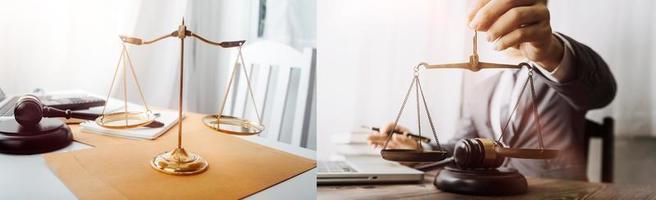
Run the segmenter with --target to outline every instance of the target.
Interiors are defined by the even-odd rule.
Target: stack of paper
[[[349,133],[336,133],[331,135],[331,141],[334,145],[335,149],[335,156],[349,157],[358,156],[380,156],[380,149],[375,149],[367,143],[367,138],[369,134],[369,131],[354,131]]]
[[[81,131],[91,133],[114,136],[130,138],[137,139],[147,139],[151,140],[158,137],[164,133],[173,126],[177,124],[178,118],[178,113],[174,111],[161,111],[153,110],[153,112],[160,115],[155,120],[158,122],[163,124],[163,126],[155,128],[146,127],[142,127],[127,129],[113,129],[105,128],[100,126],[94,121],[85,121],[80,124]]]

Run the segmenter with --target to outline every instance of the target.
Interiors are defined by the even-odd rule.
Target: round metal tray
[[[114,129],[124,129],[135,128],[145,126],[155,121],[156,116],[150,111],[144,112],[119,112],[108,114],[103,115],[95,119],[96,124],[102,127]]]
[[[411,149],[385,149],[381,151],[381,155],[385,160],[401,162],[435,162],[443,160],[448,157],[447,152],[442,150],[443,151],[426,151]]]
[[[241,135],[253,135],[258,134],[264,130],[264,125],[257,122],[239,118],[231,116],[223,115],[217,120],[217,115],[208,115],[202,118],[202,122],[208,127],[216,131],[228,134]]]

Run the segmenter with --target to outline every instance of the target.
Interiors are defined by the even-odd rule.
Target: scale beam
[[[208,44],[225,48],[239,47],[243,45],[246,41],[245,40],[227,41],[218,42],[210,40],[187,29],[183,20],[183,24],[179,26],[178,30],[174,31],[169,34],[164,35],[151,40],[145,40],[141,38],[121,35],[119,36],[121,40],[125,43],[136,45],[145,45],[154,43],[167,38],[173,37],[177,37],[183,39],[188,36],[196,38]]]
[[[186,37],[190,37],[198,39],[207,44],[224,48],[232,48],[236,47],[240,48],[240,56],[243,66],[243,59],[241,56],[241,48],[246,40],[228,41],[221,41],[219,42],[210,40],[187,29],[183,19],[177,30],[172,31],[168,34],[149,40],[146,40],[141,38],[121,35],[120,38],[123,43],[135,45],[146,45],[158,42],[167,38],[180,38],[180,73],[178,119],[178,140],[177,147],[174,149],[155,156],[151,162],[151,166],[157,170],[167,174],[180,175],[188,175],[201,173],[206,170],[208,165],[207,161],[197,154],[185,150],[182,146],[182,137],[183,129],[182,125],[183,101],[184,55],[184,41]],[[259,123],[252,122],[254,129],[248,132],[250,134],[258,134],[264,127]],[[243,124],[243,120],[238,120],[228,121],[239,125]],[[217,116],[217,125],[226,121],[222,117],[220,122]],[[249,89],[252,97],[252,92],[249,84]],[[247,81],[249,76],[246,73]],[[242,133],[237,131],[237,133]]]
[[[522,67],[518,65],[504,64],[492,63],[484,62],[480,62],[476,65],[470,62],[471,63],[460,63],[438,64],[433,64],[421,63],[420,65],[427,69],[465,69],[476,72],[476,71],[480,71],[482,69],[519,69]]]
[[[217,42],[209,40],[197,34],[187,30],[185,32],[185,36],[189,36],[194,37],[208,44],[225,48],[229,48],[242,46],[246,42],[245,40],[229,41]],[[157,38],[151,40],[145,41],[141,38],[125,36],[122,35],[118,37],[125,43],[136,45],[145,45],[154,43],[166,38],[173,37],[178,37],[179,33],[176,31],[170,34],[164,35]]]
[[[469,62],[465,63],[458,63],[438,64],[434,64],[420,63],[419,66],[423,66],[427,69],[465,69],[476,72],[482,69],[518,69],[522,67],[518,65],[504,64],[495,63],[481,62],[480,63],[477,48],[477,33],[478,32],[474,31],[474,35],[472,39],[472,52],[469,58]]]

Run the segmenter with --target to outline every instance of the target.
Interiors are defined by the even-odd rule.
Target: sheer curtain
[[[231,0],[219,0],[217,1],[189,1],[186,13],[188,17],[190,29],[210,39],[223,41],[228,40],[247,40],[247,44],[260,39],[272,40],[292,46],[300,50],[314,47],[316,42],[316,1],[293,0],[265,1],[265,10],[259,10],[260,0],[235,1]],[[185,62],[188,67],[186,76],[187,90],[187,108],[191,111],[206,113],[212,113],[218,111],[233,64],[237,49],[224,49],[208,45],[196,40],[189,40],[187,49],[188,55]],[[258,25],[260,12],[265,12],[262,36],[258,36]],[[249,58],[245,58],[247,63]]]
[[[237,48],[230,48],[226,49],[210,45],[194,39],[195,40],[187,40],[185,52],[187,52],[186,63],[186,97],[188,110],[196,112],[207,113],[217,113],[235,60],[233,59],[237,52]],[[186,15],[189,19],[189,29],[211,40],[221,41],[236,40],[252,40],[251,36],[253,31],[251,26],[256,20],[252,14],[252,9],[256,5],[254,1],[241,1],[220,0],[216,1],[189,1]]]
[[[294,47],[301,51],[306,48],[316,47],[317,28],[317,2],[314,0],[259,0],[266,2],[266,10],[264,28],[262,38],[264,39],[277,41]]]
[[[26,0],[24,1],[2,1],[0,8],[0,26],[4,27],[0,33],[0,37],[4,38],[0,43],[0,61],[0,87],[8,93],[26,93],[35,88],[42,88],[48,91],[77,88],[101,94],[106,94],[116,62],[120,53],[120,42],[117,35],[133,32],[134,22],[141,5],[139,1],[120,0],[114,1],[95,1],[73,0],[51,1]]]
[[[250,12],[251,1],[232,1],[228,0],[208,1],[167,1],[149,0],[143,1],[137,16],[133,35],[144,38],[154,38],[171,32],[177,29],[183,18],[188,29],[211,40],[220,41],[249,39],[251,17]],[[207,44],[189,37],[185,40],[184,59],[184,103],[183,107],[185,111],[205,113],[214,113],[218,111],[229,76],[231,67],[234,63],[233,56],[237,52],[236,48],[225,49]],[[154,105],[177,110],[178,104],[180,65],[180,40],[176,38],[170,38],[154,44],[129,48],[141,80],[148,102]],[[129,99],[134,102],[140,102],[137,90],[131,90]]]
[[[175,30],[179,24],[186,9],[186,1],[164,0],[153,0],[131,1],[127,0],[107,1],[66,0],[60,1],[29,1],[13,1],[0,7],[0,23],[7,30],[0,32],[0,37],[9,39],[3,41],[0,51],[0,60],[4,61],[0,68],[0,86],[8,93],[26,93],[35,88],[42,88],[48,91],[80,89],[104,96],[108,91],[121,49],[120,35],[131,35],[149,39]],[[166,40],[155,44],[137,47],[128,45],[135,68],[149,103],[156,106],[167,107],[173,104],[175,91],[171,88],[177,88],[176,76],[179,66],[179,44],[174,40]],[[129,101],[141,102],[136,88],[129,86]],[[116,91],[113,96],[118,96]]]

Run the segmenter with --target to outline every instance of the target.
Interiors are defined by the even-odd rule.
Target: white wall
[[[90,1],[78,0],[44,1],[28,0],[26,1],[8,1],[2,4],[0,22],[4,30],[0,34],[3,39],[0,50],[0,60],[4,62],[0,66],[0,86],[8,93],[26,93],[37,87],[50,91],[69,89],[80,89],[99,94],[105,95],[108,91],[121,49],[118,35],[133,35],[146,38],[158,36],[164,33],[169,33],[177,27],[186,9],[186,1],[156,1],[152,0],[142,1],[121,0],[117,1]],[[171,99],[166,96],[172,87],[178,61],[177,43],[173,41],[167,41],[154,45],[153,49],[129,47],[136,70],[150,104],[166,107]],[[130,100],[140,99],[135,88],[130,88]],[[152,59],[158,62],[147,62]]]
[[[470,36],[465,27],[465,2],[455,1],[416,0],[410,1],[388,1],[366,0],[359,1],[337,0],[319,1],[318,25],[318,98],[317,105],[318,159],[327,159],[333,150],[330,140],[331,134],[344,134],[359,129],[360,125],[371,125],[380,126],[394,120],[412,78],[414,66],[421,62],[437,63],[444,62],[458,62],[466,60],[470,49]],[[450,138],[454,131],[454,126],[459,116],[462,72],[457,70],[422,71],[422,84],[426,93],[429,106],[441,140]],[[415,131],[416,123],[415,101],[412,97],[400,122],[411,126]],[[423,131],[429,130],[427,121],[423,121]]]
[[[131,33],[133,20],[140,5],[139,1],[89,1],[79,0],[57,1],[47,1],[27,0],[25,1],[2,1],[0,9],[0,25],[4,28],[0,33],[0,61],[0,85],[7,93],[28,92],[37,87],[53,90],[75,87],[97,92],[106,91],[120,50],[118,38],[118,33]],[[90,84],[100,81],[104,84]]]
[[[96,1],[74,0],[48,1],[27,0],[6,2],[0,9],[0,24],[4,30],[0,32],[0,37],[7,39],[0,41],[0,59],[3,63],[0,67],[0,87],[8,93],[27,93],[38,87],[50,91],[69,89],[81,89],[103,95],[107,94],[121,49],[118,34],[150,39],[175,31],[184,16],[189,29],[213,40],[235,40],[248,39],[250,22],[250,3],[239,1],[199,1],[189,5],[187,1],[171,0],[104,0]],[[234,60],[230,59],[235,49],[223,49],[198,43],[188,39],[185,46],[185,85],[186,110],[210,113],[216,111],[228,77],[228,68]],[[161,107],[177,108],[179,80],[179,39],[170,38],[154,44],[141,46],[127,45],[138,77],[149,104]],[[139,93],[129,77],[128,82],[128,100],[140,103]],[[120,80],[116,84],[112,95],[122,98]]]

